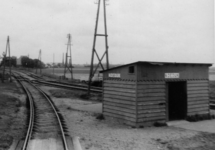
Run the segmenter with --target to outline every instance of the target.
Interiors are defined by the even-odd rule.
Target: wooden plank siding
[[[187,84],[187,116],[189,116],[197,114],[204,114],[209,113],[209,85],[208,80],[199,80],[189,81],[188,79]]]
[[[167,108],[168,104],[166,104],[168,98],[168,94],[166,90],[166,81],[142,81],[140,82],[112,80],[104,80],[103,85],[103,113],[105,117],[109,117],[118,120],[120,120],[126,124],[138,127],[139,126],[149,126],[156,122],[166,122],[168,119]],[[187,80],[187,116],[198,114],[205,114],[209,113],[209,86],[208,80]]]
[[[136,82],[130,81],[126,81],[108,80],[104,80],[103,85],[103,113],[105,117],[114,118],[118,120],[121,120],[127,124],[132,125],[136,125],[137,116],[136,115]]]
[[[131,101],[135,102],[135,100],[136,102],[135,97],[130,97],[126,96],[128,97],[124,96],[114,95],[109,94],[105,94],[104,96],[105,98],[110,100],[111,102],[113,99],[117,99],[127,101]]]
[[[111,84],[116,85],[114,84],[127,85],[136,85],[136,82],[132,81],[124,81],[118,80],[120,81],[116,80],[104,80],[104,83],[107,84]]]
[[[152,81],[150,82],[137,82],[137,112],[138,110],[137,119],[138,117],[137,124],[139,125],[143,125],[152,124],[157,121],[165,121],[166,117],[166,108],[165,104],[166,102],[165,85],[165,81],[159,81],[161,82],[156,81]]]

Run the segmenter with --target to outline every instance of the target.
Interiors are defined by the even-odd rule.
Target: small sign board
[[[113,78],[120,78],[121,77],[120,73],[110,73],[109,72],[108,77]]]
[[[165,78],[169,78],[170,79],[175,78],[173,79],[177,78],[180,78],[180,74],[178,73],[165,73]]]

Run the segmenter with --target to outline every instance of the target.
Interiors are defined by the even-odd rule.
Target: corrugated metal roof
[[[160,66],[165,65],[201,65],[212,66],[212,63],[187,63],[173,62],[157,62],[143,61],[139,61],[135,62],[119,66],[108,69],[101,71],[99,72],[101,73],[111,70],[127,66],[137,64],[141,63],[139,64],[143,64],[158,65]]]

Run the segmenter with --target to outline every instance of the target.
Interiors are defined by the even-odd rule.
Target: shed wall
[[[188,103],[187,108],[187,115],[189,116],[197,114],[205,114],[209,113],[209,81],[207,80],[196,80],[192,81],[187,81],[187,99]]]
[[[136,121],[137,117],[136,112],[136,82],[121,81],[113,80],[104,80],[103,85],[103,90],[104,88],[103,95],[103,113],[105,117],[111,117],[119,119],[127,124],[134,126],[136,125]]]
[[[115,69],[104,72],[103,77],[104,77],[103,84],[103,113],[105,117],[111,117],[120,120],[129,125],[136,126],[141,126],[150,125],[156,122],[166,122],[168,119],[168,104],[165,102],[168,102],[168,90],[166,86],[166,82],[186,81],[187,85],[187,116],[191,116],[197,114],[209,114],[209,109],[208,66],[202,65],[165,65],[161,66],[157,65],[137,64],[133,64],[135,67],[135,74],[128,74],[128,68],[130,65]],[[165,73],[179,73],[179,77],[175,79],[169,79],[165,78]],[[120,77],[116,76],[109,77],[109,74],[120,74]]]
[[[163,81],[155,81],[153,82],[137,82],[137,106],[138,112],[137,116],[138,118],[137,123],[139,126],[142,125],[150,125],[154,123],[155,122],[165,122],[166,120],[166,99],[165,82]]]

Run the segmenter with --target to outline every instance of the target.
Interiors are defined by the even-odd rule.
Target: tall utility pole
[[[10,49],[10,41],[9,36],[7,37],[6,50],[4,54],[3,52],[3,63],[4,65],[3,70],[2,83],[4,83],[5,72],[6,60],[8,56],[9,59],[9,63],[10,77],[10,83],[11,81],[11,64]]]
[[[98,23],[99,17],[100,8],[101,0],[98,0],[98,4],[97,13],[95,29],[94,36],[92,52],[91,60],[91,64],[89,77],[88,88],[88,95],[90,95],[90,91],[92,79],[96,72],[99,66],[104,70],[105,69],[102,63],[103,58],[106,56],[106,69],[109,69],[109,65],[108,48],[109,48],[108,45],[108,40],[107,29],[106,12],[106,0],[103,0],[104,17],[104,27],[105,33],[103,34],[97,34]],[[99,56],[95,48],[96,44],[96,40],[97,36],[101,36],[105,37],[105,51],[101,58]],[[99,61],[97,65],[94,70],[94,56],[95,54],[98,59],[98,61]]]
[[[41,56],[42,54],[40,49],[39,54],[36,68],[36,73],[37,75],[38,62],[39,60],[40,73],[41,75],[42,70],[41,72],[42,63]]]
[[[68,70],[71,74],[71,81],[73,78],[72,64],[72,60],[71,45],[71,36],[69,33],[67,36],[68,39],[67,48],[65,60],[64,71],[64,78],[66,78],[66,74]]]

